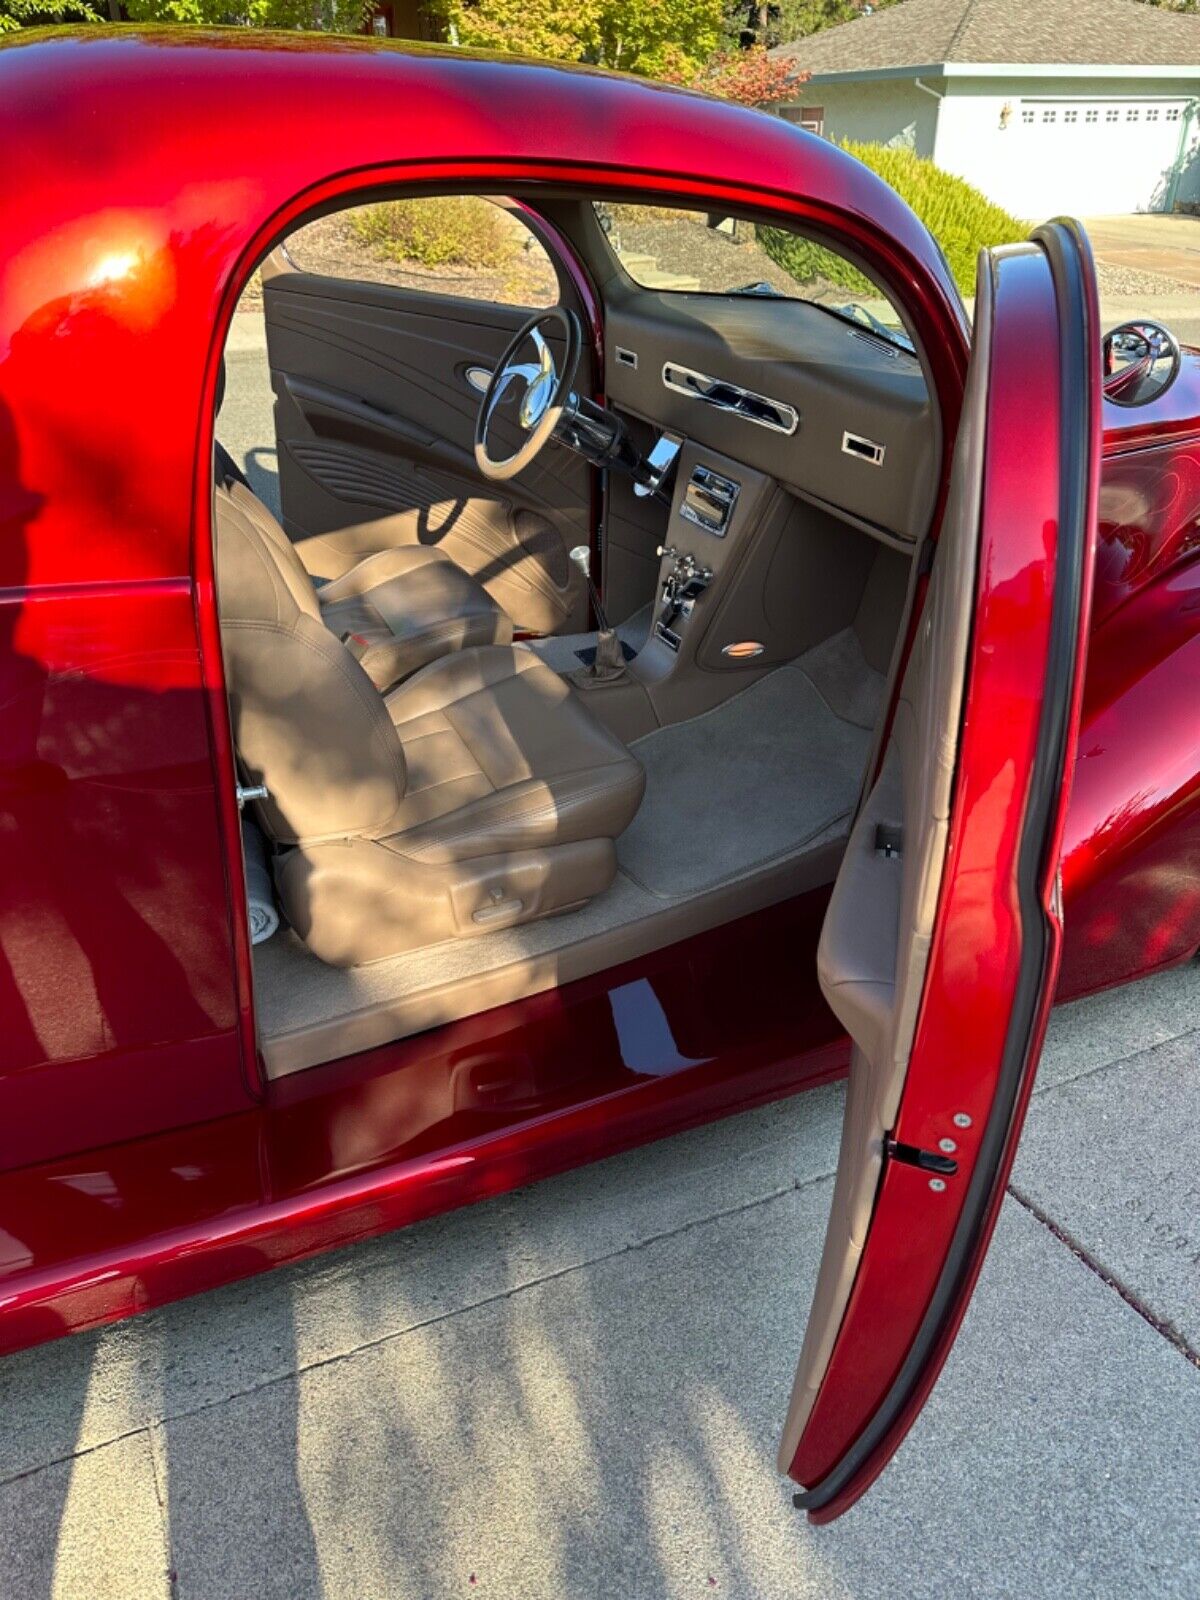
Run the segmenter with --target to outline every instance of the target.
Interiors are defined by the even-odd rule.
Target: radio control
[[[702,465],[696,465],[685,488],[679,510],[681,516],[715,537],[724,537],[740,490],[740,484]]]

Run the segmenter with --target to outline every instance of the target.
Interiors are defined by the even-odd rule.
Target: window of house
[[[1167,109],[1165,121],[1176,121],[1180,119],[1180,107],[1172,107]]]
[[[1042,120],[1047,123],[1056,121],[1056,111],[1052,109],[1045,109],[1042,114]]]
[[[1109,108],[1106,113],[1106,122],[1115,122],[1119,120],[1119,110],[1115,108]]]
[[[1077,110],[1073,109],[1069,109],[1064,112],[1064,122],[1070,124],[1076,123],[1078,116]]]
[[[1146,121],[1157,121],[1159,118],[1159,113],[1157,109],[1152,108],[1147,110],[1146,115]]]
[[[468,195],[391,200],[354,207],[322,218],[297,230],[284,241],[287,255],[299,270],[324,276],[535,309],[557,304],[560,296],[557,274],[545,249],[510,203]]]
[[[782,119],[817,135],[824,136],[824,106],[807,105],[781,106],[779,113]]]
[[[594,208],[613,251],[627,275],[641,287],[681,293],[748,295],[815,302],[909,347],[901,318],[882,291],[840,254],[793,231],[680,208],[600,202]]]
[[[1032,124],[1035,120],[1035,112],[1031,109],[1024,109],[1022,113],[1022,122],[1028,124]]]
[[[1127,121],[1139,120],[1139,110],[1136,108],[1132,108],[1127,111],[1126,116]]]
[[[1095,107],[1085,111],[1085,123],[1096,123],[1098,120],[1098,111]]]

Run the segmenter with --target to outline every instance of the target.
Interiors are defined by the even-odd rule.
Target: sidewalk
[[[0,1362],[0,1593],[8,1600],[85,1596],[90,1600],[445,1600],[479,1594],[506,1600],[803,1600],[947,1600],[1082,1595],[1092,1600],[1191,1600],[1200,1590],[1200,1230],[1200,968],[1192,966],[1057,1012],[1012,1189],[965,1329],[928,1409],[871,1497],[835,1526],[813,1531],[795,1511],[772,1463],[818,1257],[836,1155],[842,1091],[825,1089],[706,1128],[373,1242]]]

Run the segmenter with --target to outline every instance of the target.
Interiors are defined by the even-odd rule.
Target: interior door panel
[[[366,555],[401,544],[435,545],[479,580],[520,629],[556,633],[586,626],[586,596],[581,578],[567,556],[572,546],[591,543],[591,471],[581,458],[556,443],[548,446],[523,474],[500,487],[486,482],[475,468],[472,437],[481,393],[468,379],[468,368],[492,365],[528,314],[526,309],[384,285],[327,278],[299,271],[278,250],[264,267],[264,307],[275,408],[282,518],[309,571],[318,578],[335,578]],[[500,417],[494,428],[501,443],[519,444],[518,429]],[[586,348],[578,382],[586,389],[590,381]]]
[[[1057,870],[1077,733],[1094,550],[1100,441],[1098,308],[1090,250],[1075,225],[1055,223],[1038,230],[1030,244],[983,254],[979,271],[972,356],[947,505],[925,605],[898,696],[881,770],[855,823],[830,901],[817,958],[822,992],[854,1041],[846,1108],[829,1228],[779,1456],[780,1468],[806,1488],[796,1501],[822,1522],[848,1509],[878,1475],[914,1420],[949,1350],[983,1258],[1020,1130],[1057,976],[1062,930]]]

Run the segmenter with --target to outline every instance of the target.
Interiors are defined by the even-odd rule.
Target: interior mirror
[[[1180,347],[1174,335],[1162,325],[1147,320],[1123,324],[1107,334],[1103,341],[1103,386],[1105,398],[1116,404],[1133,407],[1146,404],[1162,395],[1176,379],[1181,363]]]

